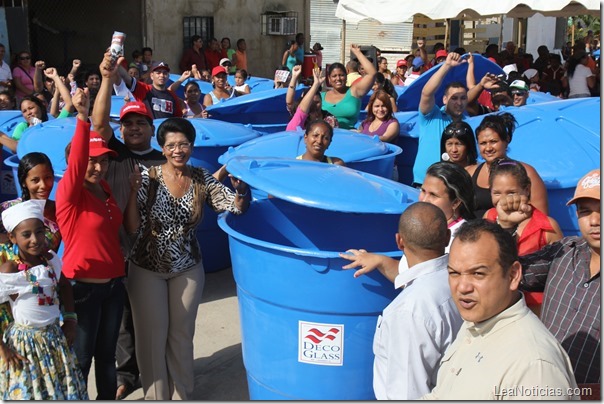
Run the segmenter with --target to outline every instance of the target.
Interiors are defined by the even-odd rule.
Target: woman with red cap
[[[117,383],[115,354],[125,295],[122,280],[125,274],[124,259],[119,240],[119,230],[122,224],[122,213],[104,176],[107,172],[110,156],[117,156],[116,152],[108,148],[103,138],[95,132],[91,132],[88,117],[90,100],[88,90],[77,89],[73,99],[73,104],[77,111],[76,129],[68,154],[68,166],[58,186],[56,197],[56,216],[65,246],[63,257],[63,275],[71,281],[75,306],[75,319],[78,323],[78,330],[74,348],[85,380],[87,380],[93,357],[95,362],[96,387],[98,394],[97,399],[112,400],[116,397]]]
[[[235,97],[235,92],[230,86],[227,81],[227,73],[225,68],[221,66],[217,66],[212,69],[212,78],[213,90],[204,96],[203,105],[206,107],[222,102],[222,100],[226,100]]]

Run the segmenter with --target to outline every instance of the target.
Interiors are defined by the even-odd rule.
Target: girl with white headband
[[[2,400],[88,400],[86,384],[71,346],[76,336],[77,317],[73,311],[74,304],[70,281],[61,276],[61,261],[54,251],[49,250],[45,235],[44,218],[44,201],[32,199],[13,206],[2,212],[2,221],[11,242],[19,247],[18,257],[0,265],[0,302],[9,301],[12,307],[14,322],[9,325],[0,342],[0,392]],[[63,307],[63,326],[59,326],[60,307]]]

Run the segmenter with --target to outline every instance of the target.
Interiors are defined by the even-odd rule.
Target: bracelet
[[[63,321],[73,321],[77,322],[78,320],[78,318],[77,313],[73,312],[64,312],[63,314],[62,312]]]
[[[250,190],[247,191],[243,194],[239,194],[237,191],[236,194],[238,197],[244,197],[248,195],[248,191]]]

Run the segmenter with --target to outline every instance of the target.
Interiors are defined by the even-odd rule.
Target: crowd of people
[[[299,33],[286,49],[279,68],[289,72],[280,86],[287,87],[285,107],[292,114],[286,130],[303,130],[305,150],[297,159],[345,166],[343,159],[326,154],[337,128],[353,130],[394,144],[399,134],[394,86],[406,86],[430,68],[437,67],[422,89],[418,107],[419,145],[413,168],[413,185],[419,189],[419,200],[401,215],[395,241],[405,256],[400,260],[354,248],[340,255],[357,278],[377,268],[400,292],[378,320],[374,341],[374,389],[377,399],[495,399],[513,385],[567,387],[565,398],[576,398],[575,387],[600,382],[600,169],[589,172],[579,182],[569,205],[575,205],[581,236],[565,236],[554,218],[550,217],[547,190],[537,170],[528,163],[512,159],[506,154],[517,124],[511,111],[526,104],[530,91],[546,91],[557,96],[573,98],[593,95],[600,69],[581,41],[573,48],[563,66],[558,56],[541,46],[537,61],[517,54],[513,42],[501,51],[489,44],[484,55],[504,68],[505,76],[490,74],[475,79],[473,53],[435,46],[430,60],[424,41],[390,73],[382,55],[373,63],[356,44],[351,46],[352,60],[321,69],[322,60],[312,70],[311,83],[296,100],[296,90],[302,78],[305,37]],[[0,133],[0,144],[15,152],[24,131],[50,119],[75,118],[76,130],[65,152],[68,165],[56,192],[56,202],[48,199],[54,184],[53,165],[44,153],[31,152],[20,159],[18,171],[21,198],[3,202],[0,232],[0,326],[4,334],[0,346],[0,393],[3,399],[88,399],[86,384],[94,358],[97,399],[123,399],[141,385],[145,399],[190,399],[194,388],[193,349],[195,321],[205,279],[197,233],[206,205],[217,212],[246,213],[252,196],[248,185],[232,176],[227,182],[225,166],[214,174],[189,163],[197,134],[189,119],[210,117],[206,107],[249,93],[246,42],[240,38],[233,49],[229,38],[204,40],[195,34],[179,65],[181,78],[169,84],[170,65],[154,60],[151,48],[133,52],[130,64],[106,51],[97,69],[83,72],[77,59],[64,77],[28,52],[18,52],[12,73],[0,64],[0,109],[19,109],[24,119],[11,134]],[[127,98],[118,116],[122,142],[116,138],[109,119],[113,93]],[[443,83],[449,71],[468,63],[466,82]],[[465,121],[468,117],[485,114],[475,131]],[[198,82],[190,78],[212,82],[212,90],[204,95]],[[360,121],[362,99],[368,96],[367,117]],[[316,43],[312,51],[322,59],[322,46]],[[435,94],[444,86],[441,108]],[[150,146],[155,133],[161,152]],[[35,349],[54,360],[42,362]],[[155,129],[154,119],[167,118]],[[56,254],[63,243],[62,259]],[[183,87],[183,100],[176,94]]]

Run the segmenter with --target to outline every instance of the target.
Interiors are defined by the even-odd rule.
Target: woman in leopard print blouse
[[[125,226],[127,231],[136,235],[136,240],[129,258],[129,294],[131,301],[135,331],[135,346],[145,398],[155,400],[190,399],[194,386],[194,368],[193,341],[197,308],[200,302],[205,277],[196,230],[202,219],[205,203],[217,212],[228,211],[241,215],[249,206],[250,192],[246,183],[231,177],[234,192],[215,179],[206,169],[188,165],[195,139],[195,128],[186,118],[169,118],[158,127],[157,139],[167,160],[165,164],[140,171],[136,168],[131,180],[132,190],[125,213]]]

